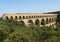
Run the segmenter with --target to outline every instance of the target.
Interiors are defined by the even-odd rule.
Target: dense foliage
[[[37,27],[33,26],[30,25],[30,27],[27,27],[21,23],[17,22],[19,21],[12,20],[8,20],[6,21],[2,19],[0,19],[0,42],[60,42],[60,24],[57,24],[57,28],[55,29],[49,27],[45,27],[44,25],[44,27],[36,26]]]

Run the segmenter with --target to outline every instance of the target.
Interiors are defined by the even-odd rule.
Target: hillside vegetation
[[[56,29],[48,27],[43,26],[45,27],[36,26],[38,27],[33,26],[27,27],[21,23],[17,22],[19,21],[10,20],[4,21],[6,20],[0,19],[0,42],[60,42],[60,25],[58,24]]]

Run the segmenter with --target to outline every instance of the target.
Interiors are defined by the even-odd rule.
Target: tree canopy
[[[60,29],[60,24],[58,24],[56,29],[50,28],[51,27],[47,27],[43,26],[45,27],[35,26],[31,26],[30,24],[30,27],[26,27],[26,26],[22,24],[17,21],[12,20],[8,20],[6,21],[2,19],[0,19],[0,42],[51,42],[49,41],[54,42],[56,41],[57,42],[59,41],[60,42],[60,31],[59,27]]]

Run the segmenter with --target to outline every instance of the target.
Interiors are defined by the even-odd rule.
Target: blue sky
[[[60,0],[0,0],[0,16],[4,14],[5,13],[41,13],[45,12],[58,11],[60,10]]]

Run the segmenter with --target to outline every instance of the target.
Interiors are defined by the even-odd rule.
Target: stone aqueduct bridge
[[[4,14],[2,17],[4,20],[9,19],[17,20],[18,21],[25,24],[27,26],[30,24],[34,24],[35,26],[39,25],[40,26],[46,26],[55,27],[56,22],[57,14],[46,14],[34,13],[19,13],[15,14]]]

